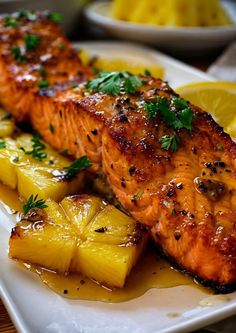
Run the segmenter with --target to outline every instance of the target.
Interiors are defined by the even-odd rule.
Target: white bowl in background
[[[223,47],[232,41],[236,39],[236,3],[229,1],[225,1],[226,8],[229,12],[234,20],[235,24],[231,26],[207,27],[168,27],[131,23],[114,19],[111,16],[111,2],[104,1],[101,1],[90,4],[85,10],[86,17],[93,23],[100,27],[109,35],[122,39],[136,41],[159,47],[171,51],[178,53],[188,52],[197,53],[212,51]]]

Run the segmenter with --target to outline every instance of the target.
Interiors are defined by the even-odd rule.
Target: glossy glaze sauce
[[[38,274],[43,282],[50,288],[57,293],[65,297],[73,299],[93,300],[97,300],[105,302],[121,302],[136,298],[142,295],[148,290],[152,288],[168,288],[183,285],[189,285],[200,288],[206,292],[210,292],[208,290],[195,284],[191,278],[173,269],[167,261],[157,256],[154,249],[149,248],[143,255],[131,273],[127,280],[125,287],[122,289],[111,290],[102,286],[80,274],[61,275],[54,272],[25,263],[20,265],[29,270]],[[0,182],[0,199],[3,203],[16,211],[21,210],[22,204],[16,192],[3,185]]]

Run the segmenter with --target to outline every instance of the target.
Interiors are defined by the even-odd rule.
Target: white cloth
[[[236,40],[234,43],[229,46],[226,50],[209,68],[207,72],[211,75],[222,81],[229,81],[236,82]]]

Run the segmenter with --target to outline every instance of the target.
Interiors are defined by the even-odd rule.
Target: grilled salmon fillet
[[[0,16],[0,83],[1,87],[0,92],[0,99],[2,104],[14,114],[19,121],[25,120],[34,103],[34,99],[38,94],[40,87],[45,87],[55,83],[63,85],[63,83],[73,85],[74,80],[83,80],[83,76],[89,75],[90,70],[82,67],[81,62],[68,40],[62,32],[59,26],[50,21],[50,13],[32,13],[22,10],[12,15]]]
[[[86,154],[93,163],[91,171],[105,174],[113,191],[120,202],[132,215],[136,219],[149,226],[152,237],[163,253],[181,268],[223,292],[235,288],[236,280],[236,145],[209,114],[192,105],[188,104],[194,115],[191,132],[184,130],[178,130],[180,146],[177,151],[163,149],[160,140],[163,136],[172,135],[173,131],[158,115],[149,120],[143,101],[151,101],[159,97],[172,101],[177,95],[165,82],[149,77],[145,77],[145,82],[132,94],[125,93],[110,95],[104,93],[89,91],[86,86],[86,79],[92,76],[88,68],[83,68],[74,54],[68,41],[65,41],[65,54],[70,54],[74,66],[65,67],[65,76],[63,80],[57,73],[61,68],[59,64],[65,64],[63,54],[57,56],[50,86],[39,91],[35,84],[25,90],[17,84],[19,75],[5,76],[11,68],[17,66],[23,75],[30,69],[30,65],[17,63],[10,53],[8,37],[0,41],[1,49],[8,50],[7,57],[1,57],[0,74],[4,77],[0,89],[0,100],[19,121],[28,118],[44,139],[57,149],[67,149],[72,156],[78,157]],[[37,25],[43,20],[43,26],[48,26],[48,39],[57,40],[61,34],[56,28],[39,15],[39,23],[22,22],[31,34],[31,28],[38,34],[41,30],[41,24],[38,32]],[[31,60],[36,64],[47,51],[48,43],[36,51],[37,57]],[[21,103],[13,102],[15,96],[9,95],[8,85],[14,86],[15,93],[22,97]],[[3,35],[7,34],[10,28],[2,26]],[[15,28],[14,37],[18,32],[19,28]],[[49,65],[48,79],[52,69]],[[51,85],[56,82],[60,84]]]

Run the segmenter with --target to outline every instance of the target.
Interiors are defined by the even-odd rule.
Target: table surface
[[[13,333],[17,332],[5,308],[0,298],[0,333]],[[216,56],[216,54],[209,57],[201,59],[184,59],[184,61],[190,65],[200,69],[204,71],[206,71],[209,66],[216,58],[218,54]],[[206,331],[202,330],[197,332],[203,332],[208,332]],[[182,60],[183,62],[183,59],[179,59]]]

